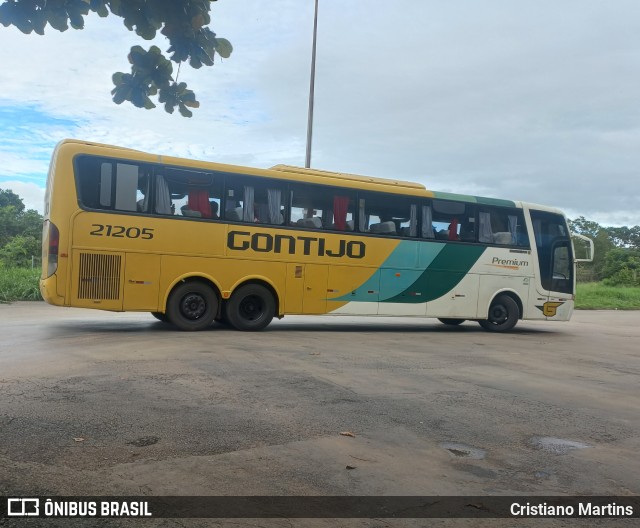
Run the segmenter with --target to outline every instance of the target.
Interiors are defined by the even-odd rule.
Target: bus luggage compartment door
[[[326,313],[327,301],[327,291],[328,269],[327,265],[305,264],[304,269],[303,314],[322,314]]]
[[[295,314],[326,314],[327,294],[327,283],[328,271],[326,265],[305,264],[295,263],[287,264],[285,312]]]
[[[152,254],[126,253],[126,266],[124,286],[124,309],[135,311],[157,311],[159,302],[158,300],[160,271],[160,256]]]

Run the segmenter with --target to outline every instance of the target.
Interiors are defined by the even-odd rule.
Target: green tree
[[[583,215],[573,220],[569,220],[569,225],[571,232],[583,235],[591,238],[595,238],[602,227],[596,222],[585,219]]]
[[[615,248],[607,253],[603,270],[604,279],[603,282],[608,285],[617,286],[640,286],[640,250],[629,249],[625,248]]]
[[[74,29],[84,29],[84,16],[93,11],[103,18],[110,14],[122,18],[127,29],[146,40],[153,40],[159,32],[169,40],[169,61],[157,46],[151,46],[148,51],[139,46],[132,47],[127,59],[132,66],[130,73],[117,72],[111,77],[115,86],[112,91],[113,100],[117,105],[127,100],[138,107],[150,109],[156,106],[150,98],[156,96],[167,112],[173,113],[176,107],[182,116],[192,117],[191,108],[200,107],[195,95],[184,83],[174,79],[172,61],[180,66],[184,62],[197,69],[203,66],[213,66],[215,54],[227,59],[233,51],[229,41],[219,37],[208,27],[211,21],[210,12],[212,0],[5,0],[0,5],[0,23],[6,27],[15,26],[25,34],[36,33],[43,36],[47,24],[57,31],[66,31],[70,26]]]
[[[569,220],[569,226],[572,232],[586,236],[592,239],[594,243],[594,258],[592,263],[581,263],[578,269],[577,277],[580,282],[590,282],[602,280],[603,276],[602,270],[604,266],[607,253],[615,247],[607,228],[602,227],[596,222],[587,220],[582,216],[574,220]]]
[[[19,223],[20,210],[14,205],[8,205],[4,206],[0,206],[0,248],[10,241],[20,230]]]
[[[25,206],[21,198],[10,190],[0,189],[0,259],[7,265],[24,265],[31,262],[31,256],[40,256],[40,250],[42,231],[42,217],[36,210],[25,210]]]
[[[640,226],[634,226],[630,228],[626,226],[620,227],[612,227],[606,228],[612,240],[616,247],[640,249]]]
[[[26,236],[18,235],[12,239],[0,249],[0,260],[6,267],[27,267],[31,265],[32,257],[41,255],[41,241],[32,236]]]

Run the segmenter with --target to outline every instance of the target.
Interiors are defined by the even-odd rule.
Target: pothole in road
[[[467,458],[480,460],[485,458],[486,454],[485,450],[478,448],[459,443],[444,442],[439,445],[444,449],[450,452],[449,453],[458,458]]]
[[[573,450],[593,447],[585,443],[553,437],[543,437],[537,436],[531,438],[530,441],[531,445],[546,452],[559,455],[565,454]]]

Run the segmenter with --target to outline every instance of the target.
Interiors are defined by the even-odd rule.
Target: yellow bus
[[[175,158],[77,140],[64,140],[55,147],[48,174],[45,202],[41,294],[48,304],[116,311],[144,311],[185,331],[203,330],[217,321],[241,330],[259,330],[288,314],[330,314],[432,317],[452,326],[471,319],[490,331],[508,331],[521,319],[567,321],[574,311],[576,257],[565,216],[557,209],[512,201],[429,191],[421,184],[278,165],[267,170]]]

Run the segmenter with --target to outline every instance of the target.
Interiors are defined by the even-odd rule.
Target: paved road
[[[451,329],[433,320],[379,318],[287,317],[260,333],[241,333],[219,326],[198,334],[179,332],[145,314],[119,314],[51,307],[42,303],[0,304],[0,494],[299,495],[379,495],[640,494],[640,390],[640,312],[578,312],[571,323],[523,322],[509,335],[491,335],[472,322]],[[390,526],[389,521],[343,521],[344,526]],[[332,526],[336,522],[314,521],[313,526]]]

